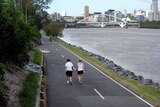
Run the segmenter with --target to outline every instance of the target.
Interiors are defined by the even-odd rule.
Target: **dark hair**
[[[67,59],[67,62],[71,61],[69,60],[71,59]]]
[[[82,60],[79,60],[79,62],[82,62]]]

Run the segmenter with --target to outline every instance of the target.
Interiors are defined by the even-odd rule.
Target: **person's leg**
[[[69,78],[71,86],[72,84],[72,71],[69,72]]]
[[[69,83],[69,75],[67,70],[66,75],[67,83]]]
[[[80,83],[82,83],[82,74],[80,74]]]
[[[78,74],[78,79],[80,83],[81,77],[80,79],[80,74]]]
[[[82,84],[83,75],[83,71],[81,71],[80,76],[80,80]]]
[[[83,77],[82,76],[84,75],[80,74],[80,78],[81,82]]]

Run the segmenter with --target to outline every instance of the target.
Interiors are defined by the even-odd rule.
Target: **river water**
[[[83,47],[84,49],[99,55],[103,56],[108,59],[113,61],[118,65],[119,65],[125,69],[133,72],[137,75],[141,75],[145,78],[147,79],[151,79],[156,82],[160,82],[160,34],[160,30],[158,29],[146,29],[130,28],[126,29],[122,28],[84,28],[80,29],[65,29],[63,32],[64,37],[60,38],[68,43],[78,46]]]

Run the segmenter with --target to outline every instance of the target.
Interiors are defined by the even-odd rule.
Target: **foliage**
[[[83,19],[85,17],[81,16],[78,16],[80,17],[76,17],[76,21],[79,21]]]
[[[8,95],[3,92],[2,93],[0,89],[0,106],[4,107],[3,106],[5,107],[7,105],[8,99]]]
[[[49,20],[48,19],[49,14],[45,10],[49,8],[48,5],[48,4],[52,2],[52,0],[22,0],[22,10],[26,17],[27,14],[27,19],[26,19],[28,23],[32,25],[36,25],[39,30],[42,28],[43,24],[45,24],[45,22]],[[17,0],[17,4],[20,4],[20,0]]]
[[[5,73],[4,69],[6,68],[4,64],[0,63],[0,106],[2,106],[2,107],[7,105],[8,99],[8,97],[7,93],[8,87],[3,83],[4,79],[4,75]]]
[[[38,73],[33,72],[31,73],[26,77],[28,78],[24,81],[23,85],[23,89],[21,91],[19,96],[20,100],[20,106],[23,107],[35,107],[36,97],[38,92],[39,84],[38,85],[40,77]]]
[[[49,37],[51,35],[55,37],[60,35],[62,33],[63,27],[62,25],[56,22],[51,22],[47,24],[43,27],[43,29]]]
[[[139,27],[143,28],[147,28],[160,29],[160,21],[144,21],[146,22],[141,22],[140,24],[141,26]]]
[[[40,50],[36,49],[34,49],[34,56],[33,63],[40,65],[41,65],[42,61],[42,52]]]
[[[37,28],[29,25],[26,25],[22,15],[20,11],[17,8],[14,3],[14,0],[7,0],[9,1],[2,0],[1,1],[6,3],[7,4],[3,4],[0,9],[0,24],[1,22],[0,29],[1,34],[0,39],[0,62],[4,62],[4,63],[8,62],[9,63],[13,63],[17,65],[22,66],[29,61],[29,57],[27,53],[31,48],[32,41],[33,42],[35,42],[39,40],[40,38],[40,34]]]

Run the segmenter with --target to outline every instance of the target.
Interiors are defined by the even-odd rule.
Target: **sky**
[[[49,5],[50,9],[47,10],[49,14],[56,12],[60,13],[64,11],[66,12],[68,16],[82,16],[85,4],[89,6],[89,11],[90,13],[97,12],[101,12],[103,13],[109,9],[114,9],[118,11],[122,11],[123,14],[125,9],[126,9],[127,13],[133,13],[134,10],[138,10],[141,9],[147,11],[151,10],[151,0],[53,0],[51,4]],[[158,2],[160,8],[160,0]]]

